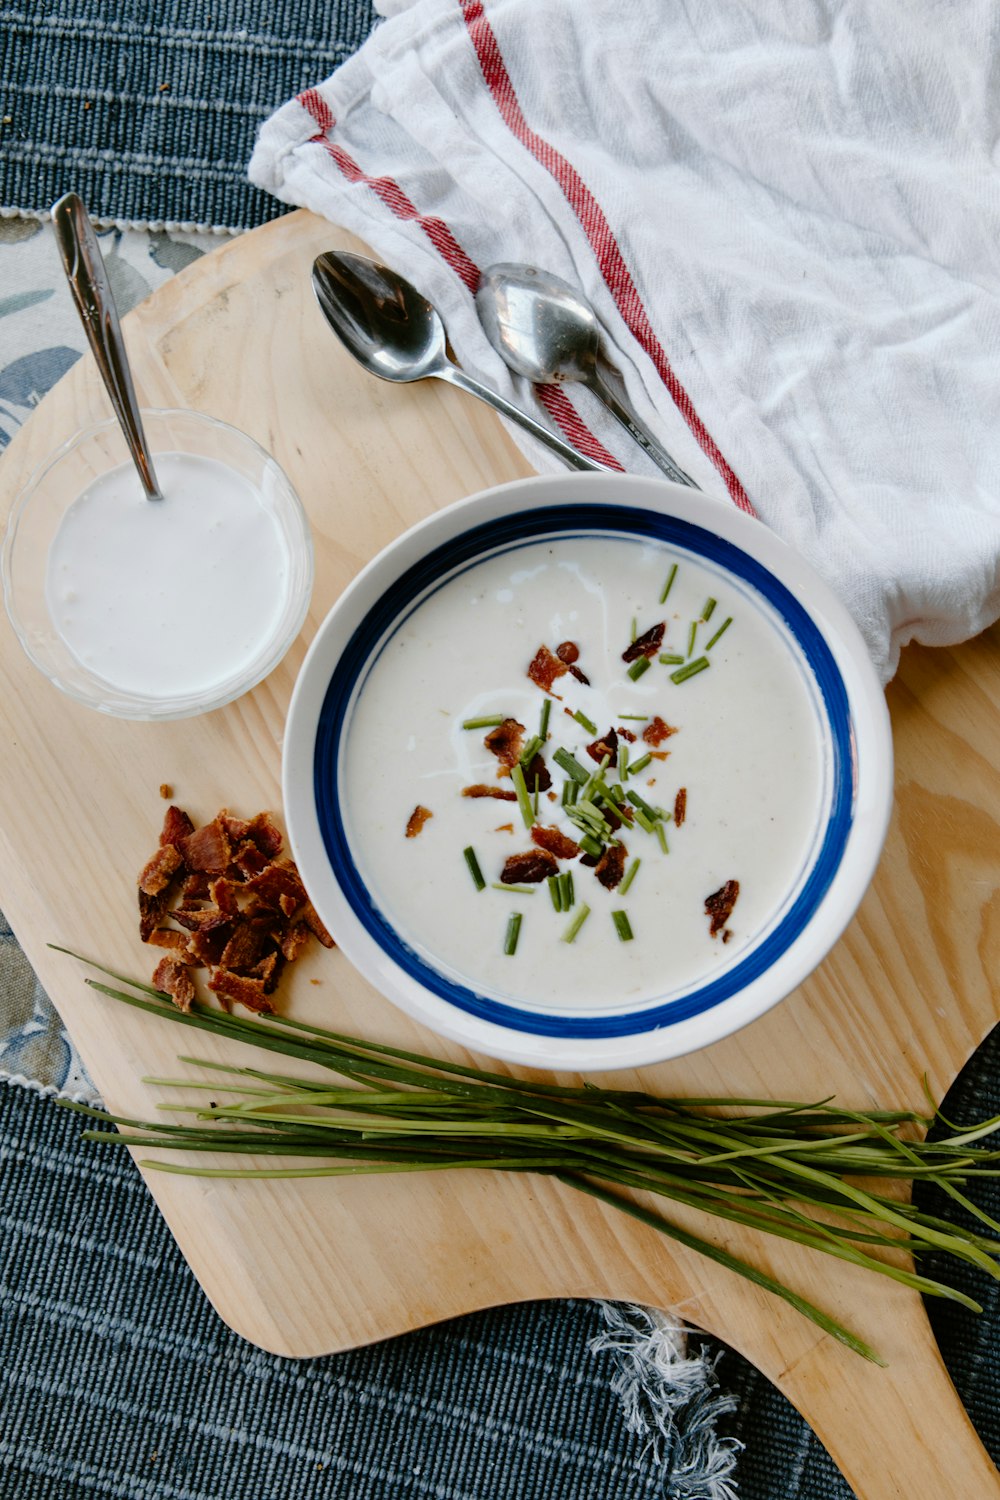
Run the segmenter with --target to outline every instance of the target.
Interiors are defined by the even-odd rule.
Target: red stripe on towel
[[[626,325],[650,359],[696,440],[722,477],[736,506],[754,516],[754,508],[740,481],[698,415],[690,397],[676,375],[656,335],[610,225],[595,196],[572,165],[552,145],[528,126],[492,28],[485,14],[483,0],[460,0],[462,12],[485,81],[500,114],[512,134],[554,178],[576,215],[593,250],[605,282]]]
[[[320,129],[310,143],[322,145],[348,181],[369,186],[397,218],[416,222],[445,261],[474,296],[480,280],[480,270],[458,243],[444,221],[434,216],[422,215],[395,181],[385,176],[372,177],[365,173],[347,151],[327,139],[326,134],[337,123],[329,107],[317,89],[308,89],[296,97]],[[534,388],[538,397],[567,439],[584,455],[617,471],[623,471],[623,466],[585,425],[561,386],[539,386]]]

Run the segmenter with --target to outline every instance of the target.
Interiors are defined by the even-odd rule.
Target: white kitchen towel
[[[636,472],[656,471],[612,419],[582,387],[533,388],[509,374],[481,332],[472,298],[479,271],[498,261],[531,262],[577,284],[597,309],[638,412],[701,487],[755,513],[823,573],[851,610],[886,681],[905,642],[957,643],[1000,615],[1000,14],[991,0],[855,0],[816,6],[785,0],[709,0],[695,7],[634,0],[381,0],[385,18],[356,56],[265,122],[249,170],[254,183],[354,231],[438,305],[461,363],[541,415],[585,451]],[[559,465],[512,428],[512,435],[541,470]]]

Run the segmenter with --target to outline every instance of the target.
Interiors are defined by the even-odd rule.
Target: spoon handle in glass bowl
[[[514,405],[501,395],[468,374],[449,360],[442,368],[434,370],[435,374],[484,401],[502,415],[515,422],[563,460],[569,467],[584,471],[611,472],[607,466],[585,457],[520,408]]]
[[[593,364],[585,382],[602,401],[634,440],[670,480],[692,488],[699,488],[687,473],[683,470],[640,421],[628,403],[624,385],[619,372],[601,358]]]
[[[74,193],[67,193],[54,204],[51,211],[56,238],[70,289],[89,343],[142,483],[147,499],[160,500],[162,495],[157,483],[143,427],[119,319],[107,272],[94,229],[82,200]]]

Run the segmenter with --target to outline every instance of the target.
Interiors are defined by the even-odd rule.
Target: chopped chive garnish
[[[521,766],[525,769],[529,767],[536,754],[539,752],[544,742],[540,736],[536,735],[531,738],[524,747],[519,758]]]
[[[562,909],[569,912],[575,901],[575,895],[572,871],[565,871],[558,877],[562,902]]]
[[[714,597],[709,597],[706,602],[701,615],[702,622],[707,623],[711,617],[717,605],[717,601]]]
[[[504,945],[504,954],[512,957],[516,951],[522,919],[522,913],[516,912],[509,916]]]
[[[484,890],[486,883],[473,847],[468,845],[463,852],[472,879],[478,891]]]
[[[633,939],[633,934],[627,913],[622,910],[612,912],[612,917],[618,936],[621,941],[629,941]]]
[[[639,656],[631,665],[628,669],[628,676],[633,681],[637,681],[648,669],[650,665],[650,659],[645,656]]]
[[[647,802],[636,792],[630,788],[627,793],[627,799],[634,807],[642,812],[651,822],[656,820],[659,815],[658,811]]]
[[[638,824],[646,833],[651,834],[655,832],[656,824],[655,818],[649,817],[641,808],[636,807],[634,815],[635,820]]]
[[[582,797],[587,798],[596,786],[601,785],[603,777],[610,763],[610,754],[605,754],[597,768],[587,779],[583,786]]]
[[[631,635],[630,637],[632,643],[637,639],[637,623],[636,618],[634,615],[631,620]]]
[[[642,722],[647,721],[648,715],[644,714],[621,714],[617,716],[620,719]]]
[[[596,735],[597,731],[597,725],[586,716],[583,712],[578,710],[572,713],[571,717],[589,732]]]
[[[626,894],[633,881],[641,863],[641,859],[637,856],[630,865],[618,889],[620,895]]]
[[[620,777],[623,782],[628,778],[629,753],[627,743],[623,743],[619,745],[618,762],[618,768]]]
[[[535,885],[511,884],[500,882],[496,882],[491,885],[492,889],[508,893],[523,895],[534,895],[536,890]]]
[[[676,576],[678,566],[675,562],[671,568],[662,591],[659,602],[662,604],[666,602]]]
[[[546,882],[554,910],[558,913],[562,912],[564,908],[562,895],[561,876],[549,876]]]
[[[697,629],[697,622],[693,621],[690,625],[688,634],[687,657],[690,658],[693,652]]]
[[[683,655],[666,653],[668,654],[660,654],[658,658],[661,664],[672,665],[682,663],[685,659]]]
[[[593,858],[599,858],[603,852],[602,847],[598,840],[589,834],[584,834],[578,841],[581,849]]]
[[[461,726],[463,730],[474,730],[482,728],[490,728],[499,726],[504,722],[502,716],[497,715],[495,716],[485,716],[473,718],[463,721]]]
[[[658,821],[655,825],[654,829],[660,844],[663,854],[669,854],[669,848],[663,823]]]
[[[681,683],[709,667],[710,663],[707,657],[701,656],[679,668],[670,674],[671,680],[675,683]]]
[[[652,758],[650,753],[647,753],[633,764],[630,769],[630,773],[633,777],[638,774],[650,764]]]
[[[575,781],[567,779],[563,784],[562,790],[561,805],[564,807],[572,806],[576,802],[579,792],[579,784]]]
[[[604,826],[605,820],[599,808],[595,803],[581,795],[574,809],[575,814]]]
[[[540,784],[539,776],[536,774],[534,778],[533,812],[535,820],[537,821],[539,808]]]
[[[608,788],[608,797],[610,801],[620,806],[624,804],[626,799],[623,787],[617,783]]]
[[[543,742],[547,736],[551,707],[551,699],[545,698],[542,706],[540,718],[539,737]]]
[[[512,768],[511,775],[517,797],[518,805],[525,825],[529,830],[533,827],[535,819],[530,799],[528,795],[523,769],[519,763]]]
[[[562,937],[562,941],[569,943],[573,943],[583,925],[590,913],[590,907],[584,903]]]
[[[554,752],[553,759],[562,769],[569,776],[576,782],[584,784],[590,780],[589,773],[575,759],[570,752],[561,747]]]
[[[727,617],[723,623],[707,643],[705,649],[707,651],[711,649],[732,623],[732,617]]]

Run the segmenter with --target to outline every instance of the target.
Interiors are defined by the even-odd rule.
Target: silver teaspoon
[[[84,204],[76,193],[67,193],[54,204],[51,211],[56,238],[71,292],[93,354],[141,481],[147,500],[162,500],[143,427],[121,327],[106,268],[94,229]]]
[[[501,395],[467,374],[449,357],[444,323],[435,308],[413,285],[395,271],[368,258],[341,251],[327,251],[315,259],[312,275],[313,288],[325,317],[353,357],[369,372],[388,381],[405,383],[433,377],[444,380],[481,399],[525,429],[574,469],[607,471],[604,466],[587,459]]]
[[[670,479],[693,488],[699,487],[643,425],[629,405],[621,375],[606,357],[601,329],[593,309],[573,286],[556,276],[528,265],[500,263],[485,271],[476,295],[477,314],[490,341],[510,369],[536,383],[582,382],[598,396],[637,443]]]

